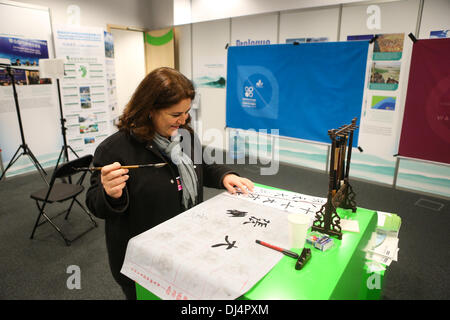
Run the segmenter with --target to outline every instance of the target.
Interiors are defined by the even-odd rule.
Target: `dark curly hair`
[[[120,116],[118,126],[119,130],[131,132],[136,136],[144,140],[149,141],[152,139],[155,133],[155,128],[149,116],[152,111],[160,110],[168,108],[187,98],[193,100],[195,96],[195,90],[191,81],[178,71],[174,69],[166,67],[162,67],[154,70],[147,75],[141,82],[135,91],[132,97],[126,106],[122,115]],[[191,117],[189,116],[182,128],[186,129],[190,132],[192,132],[190,125]]]

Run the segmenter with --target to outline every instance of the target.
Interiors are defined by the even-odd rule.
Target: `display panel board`
[[[228,52],[227,116],[226,121],[227,127],[245,129],[279,129],[279,135],[307,140],[329,143],[328,130],[332,128],[338,128],[355,117],[360,118],[368,48],[368,41],[347,42],[309,43],[297,45],[288,44],[229,47]],[[357,142],[357,131],[354,138]]]

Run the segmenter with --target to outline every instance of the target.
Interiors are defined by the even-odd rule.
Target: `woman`
[[[87,192],[86,204],[94,215],[105,220],[105,234],[110,267],[114,278],[122,288],[128,300],[136,298],[134,282],[120,273],[129,239],[171,218],[197,204],[203,200],[203,187],[225,188],[233,194],[236,186],[246,193],[246,189],[253,191],[252,181],[240,177],[223,165],[201,163],[193,163],[193,154],[195,150],[194,141],[198,142],[189,125],[190,119],[189,112],[195,93],[192,82],[176,70],[169,68],[158,68],[147,75],[140,84],[126,107],[118,125],[119,131],[106,139],[97,147],[94,157],[94,166],[103,166],[101,172],[94,172],[91,177],[91,185]],[[151,167],[128,170],[119,168],[121,165],[144,164],[149,163],[167,163],[162,167]],[[189,133],[190,139],[181,139],[181,130]],[[191,139],[191,148],[187,144]]]

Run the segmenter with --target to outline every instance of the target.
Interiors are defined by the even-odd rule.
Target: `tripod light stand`
[[[23,128],[20,110],[19,106],[17,93],[15,84],[14,69],[19,70],[24,70],[26,69],[12,67],[9,63],[0,63],[0,67],[6,70],[8,75],[11,80],[13,91],[16,110],[20,130],[21,138],[21,144],[16,151],[14,155],[5,169],[2,173],[0,177],[0,181],[1,181],[10,167],[23,155],[27,155],[38,171],[44,181],[48,184],[47,180],[44,178],[47,174],[37,159],[34,155],[29,147],[26,143]],[[23,152],[19,154],[20,150]]]
[[[63,138],[63,143],[55,168],[57,168],[62,156],[64,156],[63,162],[69,161],[69,156],[68,149],[78,158],[80,158],[70,145],[67,144],[66,133],[67,129],[65,125],[66,120],[63,115],[60,87],[60,83],[59,79],[65,75],[64,68],[64,61],[61,59],[39,59],[40,73],[40,78],[56,78],[58,93],[59,106],[60,116],[61,129]]]

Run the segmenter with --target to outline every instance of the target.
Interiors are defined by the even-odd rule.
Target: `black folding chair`
[[[68,247],[71,243],[97,226],[96,222],[91,214],[76,198],[79,194],[83,192],[84,188],[82,184],[87,173],[87,171],[82,172],[77,182],[72,183],[66,179],[80,172],[76,168],[88,167],[92,161],[93,157],[92,155],[87,155],[79,158],[62,164],[55,169],[48,187],[38,190],[30,195],[32,199],[34,199],[39,210],[39,214],[33,229],[30,239],[33,239],[37,227],[47,222],[51,224],[63,238]],[[64,213],[66,213],[65,219],[67,219],[74,203],[78,204],[88,216],[93,224],[93,226],[71,240],[67,239],[58,226],[54,224],[52,220]],[[44,210],[47,204],[51,204],[55,202],[61,203],[66,201],[71,200],[69,208],[57,214],[51,218],[48,216]],[[62,183],[56,182],[57,178],[63,179]],[[40,223],[42,215],[46,219]]]

